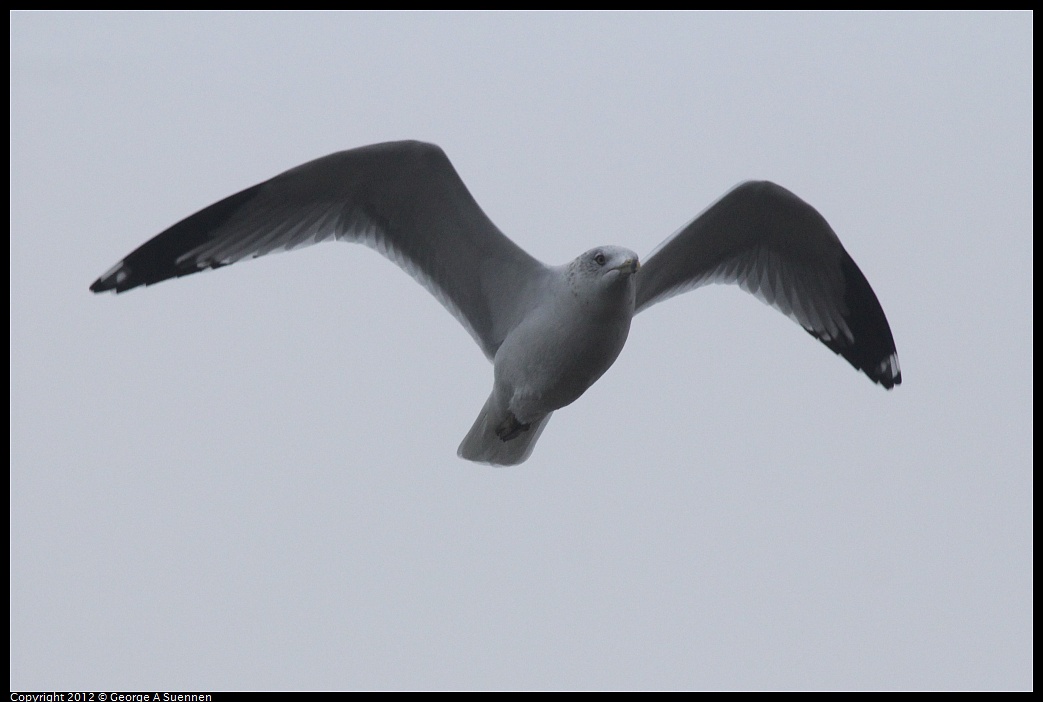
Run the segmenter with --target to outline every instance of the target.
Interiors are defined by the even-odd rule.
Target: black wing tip
[[[204,270],[222,267],[230,262],[206,260],[188,256],[189,252],[212,240],[217,232],[243,205],[256,196],[265,183],[261,183],[234,194],[178,222],[138,247],[95,281],[89,288],[94,293],[113,291],[121,293],[142,285],[151,285],[171,278],[180,277]]]
[[[163,269],[155,267],[146,267],[142,270],[136,270],[135,266],[128,265],[127,259],[121,261],[91,284],[90,291],[96,294],[107,292],[122,293],[140,286],[145,286],[160,282],[167,279],[187,274],[194,271],[178,271],[172,268],[168,269]]]
[[[90,291],[96,294],[106,292],[112,292],[119,293],[137,286],[142,283],[132,283],[128,285],[129,275],[129,269],[126,264],[125,260],[122,260],[93,282],[90,286]]]
[[[863,369],[869,378],[882,386],[887,390],[891,390],[902,383],[902,375],[898,362],[897,353],[893,353],[874,368],[870,369]]]
[[[850,362],[855,368],[863,372],[873,381],[890,390],[903,382],[895,343],[887,318],[875,294],[864,275],[850,256],[845,251],[841,265],[846,284],[845,301],[848,311],[844,319],[852,335],[852,340],[842,336],[838,339],[821,339],[827,346]]]
[[[804,328],[808,333],[816,338],[835,353],[849,362],[853,368],[865,374],[869,379],[887,390],[891,390],[903,382],[897,354],[892,343],[889,350],[880,351],[881,347],[873,342],[875,340],[855,332],[855,341],[849,341],[846,337],[838,339],[823,336],[820,332]],[[848,324],[854,328],[853,320],[847,319]]]
[[[193,274],[205,270],[217,269],[230,264],[217,262],[209,263],[201,267],[159,267],[146,268],[143,272],[135,274],[132,268],[122,261],[118,265],[92,283],[89,290],[96,294],[107,292],[122,293],[141,286],[149,286],[167,280]]]

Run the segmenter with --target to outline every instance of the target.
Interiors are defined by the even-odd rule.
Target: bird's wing
[[[550,270],[503,235],[481,210],[440,147],[419,142],[393,142],[344,151],[311,161],[220,201],[179,222],[136,249],[91,285],[93,292],[119,292],[278,251],[289,250],[331,239],[362,243],[380,252],[424,284],[464,325],[491,359],[509,331],[516,325],[535,296],[526,292],[546,279]]]
[[[901,382],[901,373],[890,327],[874,292],[827,222],[815,209],[784,188],[769,182],[747,182],[736,187],[662,244],[637,272],[637,310],[707,283],[734,283],[790,317],[823,343],[888,390]]]

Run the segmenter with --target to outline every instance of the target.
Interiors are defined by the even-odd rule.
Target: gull
[[[562,266],[546,266],[508,239],[482,211],[440,147],[414,140],[371,145],[335,153],[304,164],[226,198],[178,222],[131,252],[91,285],[90,291],[117,293],[276,252],[330,240],[361,243],[383,254],[423,284],[465,327],[494,366],[493,390],[457,452],[464,459],[496,465],[515,465],[527,460],[553,412],[574,402],[613,364],[627,339],[633,315],[672,296],[709,283],[734,283],[797,322],[809,333],[887,390],[902,382],[891,329],[875,293],[828,223],[814,208],[781,186],[763,180],[741,183],[662,243],[642,265],[634,252],[618,246],[598,246]]]

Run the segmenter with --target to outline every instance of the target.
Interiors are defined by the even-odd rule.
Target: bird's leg
[[[515,438],[521,433],[530,429],[530,424],[519,422],[512,411],[508,411],[506,417],[495,430],[498,437],[504,442],[508,441]]]

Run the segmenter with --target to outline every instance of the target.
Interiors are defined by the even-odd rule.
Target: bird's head
[[[567,276],[574,293],[582,299],[616,303],[620,299],[633,305],[635,290],[634,275],[640,266],[637,254],[625,248],[616,246],[602,246],[587,251],[572,261],[567,267]]]

